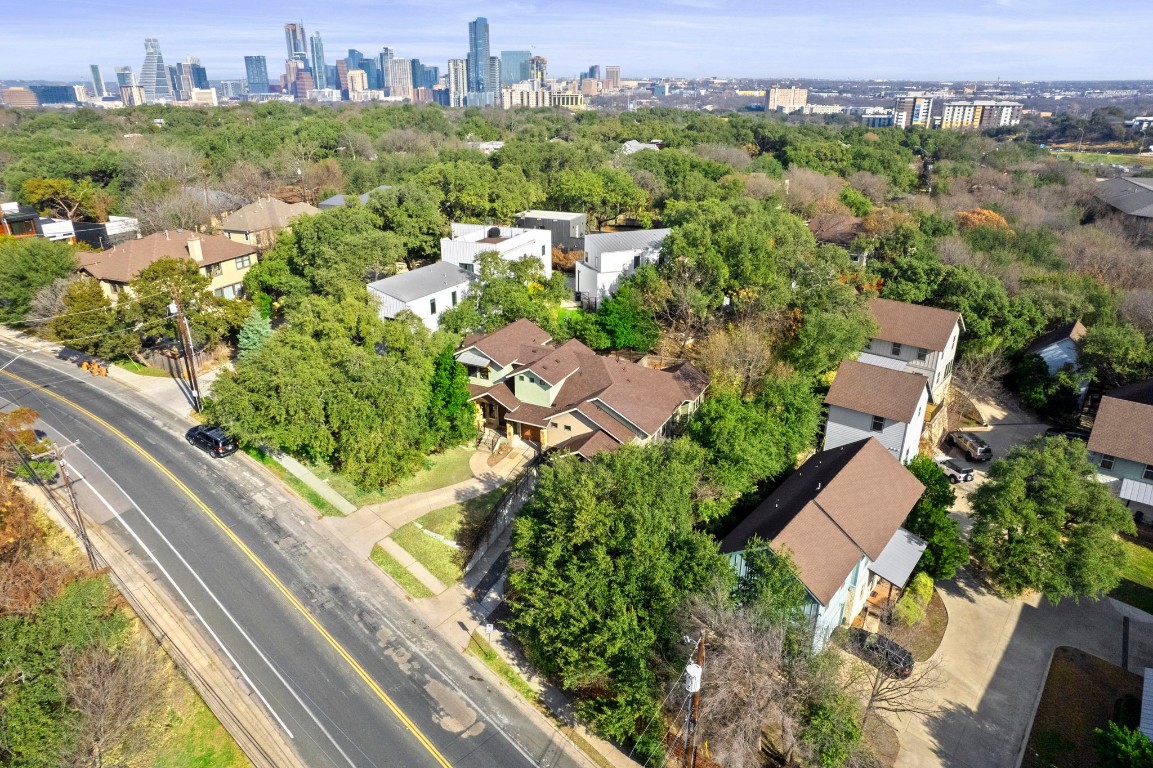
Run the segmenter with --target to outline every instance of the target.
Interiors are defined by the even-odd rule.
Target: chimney
[[[196,262],[199,263],[203,261],[202,243],[199,236],[195,236],[188,239],[187,244],[188,255]]]

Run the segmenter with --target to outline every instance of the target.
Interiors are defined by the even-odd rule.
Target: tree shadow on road
[[[936,586],[941,591],[953,598],[965,600],[969,602],[976,602],[977,597],[997,597],[996,593],[984,579],[973,572],[970,567],[959,569],[957,576],[952,580],[938,582]]]
[[[926,727],[934,743],[933,751],[940,761],[940,765],[946,768],[967,766],[965,762],[956,756],[959,744],[963,738],[967,727],[975,727],[974,710],[966,705],[949,702],[943,704],[937,712],[927,718]]]

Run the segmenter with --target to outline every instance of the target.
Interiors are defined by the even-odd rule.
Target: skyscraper
[[[165,66],[157,38],[146,38],[145,43],[146,55],[143,64],[139,83],[143,90],[147,101],[152,102],[171,99],[172,95],[169,85],[168,72]]]
[[[496,90],[496,84],[489,81],[490,69],[490,62],[489,26],[486,18],[478,17],[475,21],[469,22],[469,51],[466,61],[468,92],[486,92]]]
[[[269,85],[266,56],[244,56],[248,93],[253,94],[265,94],[269,92]]]
[[[115,71],[118,87],[133,87],[137,86],[137,81],[132,71],[131,67],[116,67]]]
[[[193,88],[206,89],[210,87],[208,78],[205,67],[202,66],[198,58],[189,57],[189,65]]]
[[[423,65],[419,59],[411,59],[412,79],[413,88],[432,88],[437,85],[439,78],[439,68],[435,66],[429,66]]]
[[[99,65],[92,64],[90,68],[94,90],[94,94],[97,99],[101,99],[107,97],[108,93],[106,87]]]
[[[327,67],[324,60],[324,54],[323,43],[319,32],[315,32],[310,38],[311,48],[311,61],[314,81],[316,89],[323,89],[328,87],[327,74]]]
[[[532,56],[529,61],[529,79],[543,83],[547,80],[547,58],[542,56]]]
[[[391,71],[394,59],[394,54],[392,49],[384,46],[376,58],[378,68],[380,73],[381,81],[379,85],[371,86],[383,89],[389,89],[391,81]]]
[[[600,65],[591,65],[587,72],[587,79],[597,80],[601,80],[601,69]]]
[[[301,60],[307,67],[308,63],[308,51],[306,41],[306,34],[302,23],[287,23],[284,25],[287,53],[287,58]]]
[[[489,70],[487,80],[491,91],[495,92],[499,92],[502,80],[501,59],[495,56],[490,56],[489,61]]]
[[[390,65],[387,75],[388,96],[393,97],[411,99],[413,88],[411,60],[405,59],[390,59]]]
[[[463,59],[449,59],[447,63],[447,87],[449,94],[449,107],[464,107],[466,97],[469,90],[468,80],[467,61]]]
[[[532,55],[530,51],[516,50],[514,51],[502,51],[500,55],[501,59],[501,81],[503,85],[509,85],[529,79],[529,61]]]
[[[620,66],[616,65],[608,65],[605,69],[606,90],[615,91],[620,89]]]

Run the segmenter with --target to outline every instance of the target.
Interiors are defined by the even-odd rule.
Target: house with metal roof
[[[916,373],[929,380],[930,401],[935,404],[942,403],[950,383],[960,334],[964,329],[963,318],[958,312],[886,299],[876,298],[869,302],[870,311],[879,328],[857,360],[868,364]]]
[[[451,226],[451,237],[441,239],[441,259],[473,272],[477,271],[476,263],[481,253],[494,252],[507,261],[519,261],[527,258],[539,261],[545,278],[552,277],[552,232],[546,229],[531,229],[493,225],[466,224],[453,222]]]
[[[889,584],[903,589],[926,548],[926,542],[901,527],[925,488],[877,439],[870,438],[818,452],[803,464],[721,541],[721,552],[727,555],[740,576],[745,573],[744,551],[754,537],[766,542],[775,552],[788,552],[808,595],[806,610],[818,650],[838,626],[849,623],[865,609],[869,597]]]
[[[707,377],[687,361],[660,370],[614,357],[599,355],[576,339],[555,345],[548,333],[524,318],[490,334],[466,337],[455,358],[468,368],[469,387],[485,427],[511,439],[518,438],[548,449],[565,450],[588,458],[603,450],[617,450],[622,444],[642,444],[671,435],[698,408],[708,383]]]
[[[1118,177],[1099,182],[1095,190],[1095,195],[1107,204],[1128,215],[1143,218],[1153,218],[1153,178]]]
[[[393,188],[387,185],[381,185],[365,193],[354,197],[341,194],[334,195],[320,202],[317,207],[321,210],[341,207],[353,199],[359,200],[360,204],[367,204],[372,193],[378,190],[385,190]]]
[[[1114,389],[1102,398],[1093,425],[1088,444],[1091,460],[1097,465],[1099,478],[1108,483],[1130,509],[1148,516],[1153,515],[1153,379]]]
[[[441,261],[418,269],[388,277],[368,284],[367,289],[370,295],[377,300],[380,317],[393,320],[401,311],[409,311],[416,315],[430,330],[435,331],[439,326],[439,319],[443,312],[458,305],[468,293],[470,285],[476,276],[456,265]]]
[[[620,285],[621,279],[630,275],[642,264],[654,264],[659,261],[662,244],[671,229],[647,229],[587,234],[584,239],[585,258],[575,264],[575,290],[587,305],[596,307],[601,299],[610,297]]]
[[[319,209],[306,203],[286,203],[276,198],[264,197],[237,210],[222,220],[220,227],[224,235],[235,242],[255,247],[260,252],[272,247],[279,232],[290,229],[291,220],[301,215],[320,213]]]
[[[583,246],[585,237],[588,233],[587,214],[570,212],[534,210],[527,210],[517,214],[514,226],[530,229],[547,229],[551,231],[553,245],[565,250],[580,250]]]
[[[916,456],[925,418],[929,392],[926,378],[915,373],[872,365],[846,359],[839,367],[825,400],[828,410],[823,448],[827,450],[874,437],[900,462],[906,463]]]

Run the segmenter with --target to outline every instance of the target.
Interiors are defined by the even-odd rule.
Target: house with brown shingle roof
[[[613,357],[599,355],[576,339],[555,345],[548,334],[530,321],[521,319],[491,334],[466,337],[455,357],[468,368],[470,390],[485,426],[509,437],[537,443],[542,447],[568,450],[586,457],[630,443],[642,444],[667,436],[697,408],[708,385],[707,377],[688,362],[661,370]]]
[[[292,219],[300,215],[321,213],[320,209],[304,202],[286,203],[276,198],[265,197],[242,207],[223,219],[220,226],[224,235],[233,241],[254,247],[261,252],[272,246],[278,233],[285,230],[289,230]]]
[[[878,326],[878,330],[858,359],[865,363],[919,374],[929,380],[931,403],[942,403],[951,379],[960,334],[964,329],[963,317],[955,311],[877,298],[869,302],[870,311]]]
[[[1112,390],[1103,397],[1096,415],[1088,443],[1090,458],[1098,467],[1099,477],[1109,484],[1129,508],[1149,516],[1153,513],[1153,379]]]
[[[818,452],[783,482],[779,488],[746,517],[722,540],[721,549],[741,576],[744,572],[743,552],[754,537],[766,542],[775,552],[788,551],[809,597],[806,609],[813,630],[815,647],[821,648],[836,627],[848,623],[863,610],[872,592],[883,587],[882,581],[903,589],[927,544],[901,527],[925,488],[877,439],[870,438]]]
[[[160,232],[141,238],[120,243],[108,250],[97,252],[80,251],[78,255],[79,273],[98,279],[105,295],[113,299],[146,267],[164,258],[189,259],[197,263],[200,272],[211,279],[209,287],[217,296],[231,299],[243,294],[243,277],[259,257],[253,246],[235,242],[221,235],[208,235],[182,230]]]
[[[929,393],[927,379],[919,374],[876,366],[846,359],[840,364],[825,401],[828,411],[823,448],[827,450],[874,436],[899,462],[906,463],[916,455],[923,428]]]

